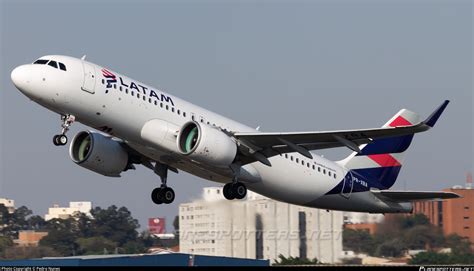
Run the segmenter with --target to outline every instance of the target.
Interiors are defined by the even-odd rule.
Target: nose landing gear
[[[53,144],[57,146],[59,146],[66,145],[68,141],[66,134],[69,129],[69,127],[73,124],[75,120],[75,116],[69,114],[67,115],[61,115],[61,119],[62,123],[61,128],[62,126],[62,130],[61,134],[55,135],[53,138]]]

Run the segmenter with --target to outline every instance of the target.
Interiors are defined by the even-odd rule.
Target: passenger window
[[[146,97],[147,96],[143,95],[143,101],[146,101]]]
[[[288,156],[289,155],[285,154],[285,158],[288,158]]]
[[[308,163],[307,162],[307,167],[310,168],[310,164]]]
[[[163,108],[163,103],[160,103],[160,107]]]
[[[295,159],[296,163],[299,163],[299,158],[297,158]]]
[[[329,171],[328,170],[328,175],[331,176],[331,172]]]
[[[334,179],[338,178],[337,177],[336,174],[333,175]]]
[[[174,113],[175,110],[173,106],[171,109],[171,111]]]
[[[304,160],[301,160],[301,164],[304,166],[305,163]]]
[[[149,103],[153,103],[152,102],[151,98],[148,99]]]
[[[66,71],[66,67],[63,63],[59,62],[59,68],[64,71]]]
[[[125,93],[128,94],[128,89],[125,89]]]
[[[326,174],[326,170],[324,168],[323,170],[323,174]]]
[[[180,114],[180,110],[178,108],[177,113],[179,116]]]
[[[158,104],[156,99],[154,102],[155,106]]]
[[[183,112],[183,117],[186,117],[186,112]]]
[[[48,65],[53,67],[57,69],[58,68],[57,63],[56,61],[50,61],[48,64]]]
[[[169,106],[167,104],[166,106],[166,110],[169,110]]]
[[[290,156],[290,160],[293,161],[293,156]]]
[[[102,84],[105,84],[105,80],[103,78],[102,80]]]
[[[122,91],[122,86],[121,87],[120,85],[119,90]]]
[[[319,166],[318,168],[318,172],[321,172],[321,168]]]
[[[39,59],[37,60],[32,64],[39,64],[43,65],[47,63],[48,63],[49,60]]]
[[[134,96],[134,91],[131,91],[131,95]]]
[[[312,169],[315,170],[315,165],[312,165]]]
[[[140,94],[138,92],[137,94],[137,98],[140,98]]]

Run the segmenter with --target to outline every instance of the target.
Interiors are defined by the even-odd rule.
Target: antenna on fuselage
[[[87,55],[83,55],[81,58],[81,60],[85,60],[86,56]]]

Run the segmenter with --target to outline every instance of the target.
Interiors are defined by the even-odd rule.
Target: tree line
[[[143,253],[153,246],[172,246],[178,244],[176,239],[163,245],[165,241],[154,238],[146,231],[138,232],[140,226],[137,220],[133,218],[130,211],[125,207],[118,207],[114,205],[107,208],[96,207],[91,210],[90,215],[82,213],[77,213],[66,219],[53,219],[46,221],[40,216],[34,215],[32,211],[23,205],[10,214],[4,205],[0,205],[0,258],[7,259],[36,258],[40,257],[85,255],[100,254],[124,254]],[[40,240],[38,247],[20,247],[15,245],[13,241],[18,238],[18,233],[22,230],[35,230],[49,233]]]
[[[455,234],[445,236],[441,228],[430,223],[428,218],[422,214],[417,214],[413,216],[394,216],[386,217],[382,223],[378,225],[376,232],[373,236],[366,230],[343,229],[343,246],[345,250],[351,250],[357,253],[364,253],[371,256],[386,257],[398,257],[402,256],[410,250],[425,250],[427,251],[417,254],[408,261],[412,264],[448,264],[452,263],[465,264],[474,263],[474,256],[469,239],[461,237]],[[452,253],[440,253],[436,252],[441,248],[450,248]]]

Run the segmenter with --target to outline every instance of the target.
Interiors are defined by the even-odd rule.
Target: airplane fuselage
[[[233,174],[229,168],[200,163],[180,153],[173,137],[163,138],[162,145],[150,144],[144,138],[144,125],[151,120],[165,121],[172,129],[178,129],[190,121],[214,127],[226,132],[257,132],[254,128],[247,126],[185,101],[164,91],[145,84],[104,67],[79,59],[63,56],[53,55],[40,58],[62,62],[67,67],[66,71],[46,65],[29,64],[18,67],[14,80],[16,86],[33,101],[61,115],[73,115],[77,121],[105,133],[122,140],[145,157],[215,182],[226,183],[232,182]],[[337,210],[383,213],[411,211],[411,204],[403,204],[378,200],[370,193],[370,189],[382,189],[380,185],[353,174],[341,164],[313,154],[312,160],[296,152],[280,154],[269,158],[271,166],[256,162],[243,165],[240,172],[240,178],[250,190],[274,199],[298,205]]]

